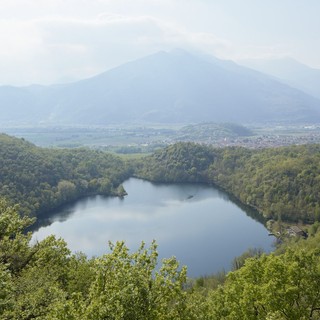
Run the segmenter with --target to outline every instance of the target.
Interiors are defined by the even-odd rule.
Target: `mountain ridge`
[[[77,124],[100,125],[115,123],[143,122],[190,123],[207,121],[245,123],[256,122],[311,122],[320,121],[320,100],[317,99],[261,73],[239,65],[233,62],[212,58],[205,58],[179,50],[171,52],[162,51],[134,61],[129,62],[90,78],[67,84],[47,86],[12,87],[4,86],[0,87],[0,122],[64,124]]]
[[[319,99],[320,99],[320,69],[313,68],[306,65],[292,58],[288,58],[270,59],[263,59],[243,60],[238,63],[242,64],[242,65],[258,71],[269,75],[291,86],[301,90]]]

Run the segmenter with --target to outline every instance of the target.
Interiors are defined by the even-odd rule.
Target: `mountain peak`
[[[302,92],[285,85],[266,76],[230,62],[191,53],[179,48],[169,52],[161,51],[143,58],[129,62],[92,78],[60,86],[48,87],[43,90],[22,90],[22,88],[15,88],[10,91],[4,87],[0,87],[0,113],[2,122],[36,122],[60,124],[105,125],[110,123],[133,122],[142,122],[191,123],[208,121],[241,123],[273,121],[289,122],[298,121],[320,121],[319,109],[320,101]]]

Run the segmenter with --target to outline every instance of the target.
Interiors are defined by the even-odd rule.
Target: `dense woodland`
[[[133,175],[158,182],[196,182],[215,184],[246,203],[256,208],[266,216],[286,220],[300,220],[311,222],[319,219],[319,167],[320,145],[313,145],[262,150],[257,151],[240,148],[217,149],[192,143],[178,143],[149,156],[127,162],[113,155],[85,149],[45,149],[39,148],[21,139],[0,135],[0,184],[0,319],[46,319],[51,320],[82,319],[86,320],[165,319],[320,319],[320,223],[316,222],[310,226],[308,239],[289,239],[274,253],[266,255],[258,250],[249,251],[234,260],[233,271],[227,274],[222,273],[193,280],[187,278],[187,267],[180,267],[175,257],[158,262],[156,242],[147,246],[142,243],[138,252],[131,252],[124,243],[110,243],[108,252],[103,256],[89,259],[82,253],[71,253],[63,239],[56,239],[54,235],[34,244],[30,244],[31,234],[24,230],[34,222],[33,216],[85,195],[92,194],[120,195],[125,193],[120,184],[127,178]]]
[[[50,149],[40,148],[22,139],[15,138],[2,134],[0,137],[0,196],[4,197],[12,204],[20,204],[21,211],[28,214],[37,215],[83,196],[93,194],[117,195],[122,193],[121,183],[130,176],[131,172],[127,165],[120,158],[110,154],[92,150],[84,149]]]
[[[90,194],[118,195],[125,194],[121,184],[124,180],[133,175],[156,182],[199,182],[213,184],[223,189],[243,203],[257,209],[264,217],[285,221],[312,223],[320,220],[320,145],[295,146],[260,150],[253,150],[242,148],[226,148],[222,149],[193,143],[178,143],[157,151],[153,155],[135,160],[126,161],[119,157],[109,153],[81,148],[71,149],[56,149],[40,148],[24,140],[0,134],[0,196],[4,197],[12,204],[20,204],[22,212],[37,216],[46,211],[51,210],[65,203]]]
[[[200,182],[214,184],[238,199],[243,203],[255,208],[267,218],[279,219],[283,221],[295,221],[312,222],[320,220],[320,145],[293,146],[260,150],[253,150],[242,148],[229,148],[219,149],[192,143],[177,143],[155,153],[147,159],[143,159],[136,173],[139,177],[153,181],[164,182]]]

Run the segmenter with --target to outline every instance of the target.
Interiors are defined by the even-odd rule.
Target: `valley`
[[[220,123],[209,122],[196,124],[152,124],[148,123],[134,124],[121,124],[105,126],[16,126],[0,126],[2,132],[22,138],[42,147],[75,148],[84,147],[123,154],[151,153],[156,150],[177,142],[194,142],[223,148],[233,146],[254,149],[320,143],[320,125],[307,123],[298,125],[268,124],[259,124],[241,125],[229,123]]]

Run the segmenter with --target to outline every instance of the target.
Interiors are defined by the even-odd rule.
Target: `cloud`
[[[33,82],[49,83],[59,81],[74,80],[87,77],[126,62],[160,50],[168,50],[178,47],[193,49],[197,48],[214,51],[227,45],[225,42],[210,34],[196,33],[189,33],[178,25],[148,15],[134,16],[127,16],[118,14],[102,13],[95,18],[87,19],[60,17],[40,18],[23,21],[5,20],[0,21],[0,30],[7,30],[0,35],[0,60],[4,71],[0,76],[0,82],[4,83],[7,81],[22,84]]]
[[[290,55],[310,65],[319,66],[319,47],[316,40],[319,21],[317,17],[316,0],[310,5],[304,4],[298,7],[292,6],[289,0],[284,1],[280,6],[278,0],[267,4],[252,5],[252,1],[239,2],[234,0],[228,1],[185,0],[12,0],[0,0],[0,84],[12,83],[17,84],[26,84],[31,82],[50,83],[60,81],[75,80],[93,75],[125,62],[162,50],[168,50],[178,47],[189,50],[203,51],[221,58],[232,59],[264,58]]]
[[[39,36],[35,27],[32,23],[24,22],[18,22],[9,20],[0,21],[0,44],[1,42],[0,55],[1,59],[12,56],[12,55],[16,55],[21,51],[25,54],[32,54],[35,50],[36,47],[40,45],[39,40],[40,40]]]
[[[89,77],[121,64],[161,50],[169,50],[175,48],[183,48],[189,50],[203,51],[224,58],[235,59],[239,56],[243,57],[246,52],[255,52],[254,47],[237,49],[232,43],[209,32],[193,32],[178,24],[150,15],[129,15],[106,12],[102,12],[90,18],[86,17],[62,16],[39,17],[25,20],[4,19],[0,21],[0,64],[1,68],[0,83],[5,84],[9,83],[20,85],[34,83],[51,83],[71,81]],[[263,53],[269,48],[262,48]]]

